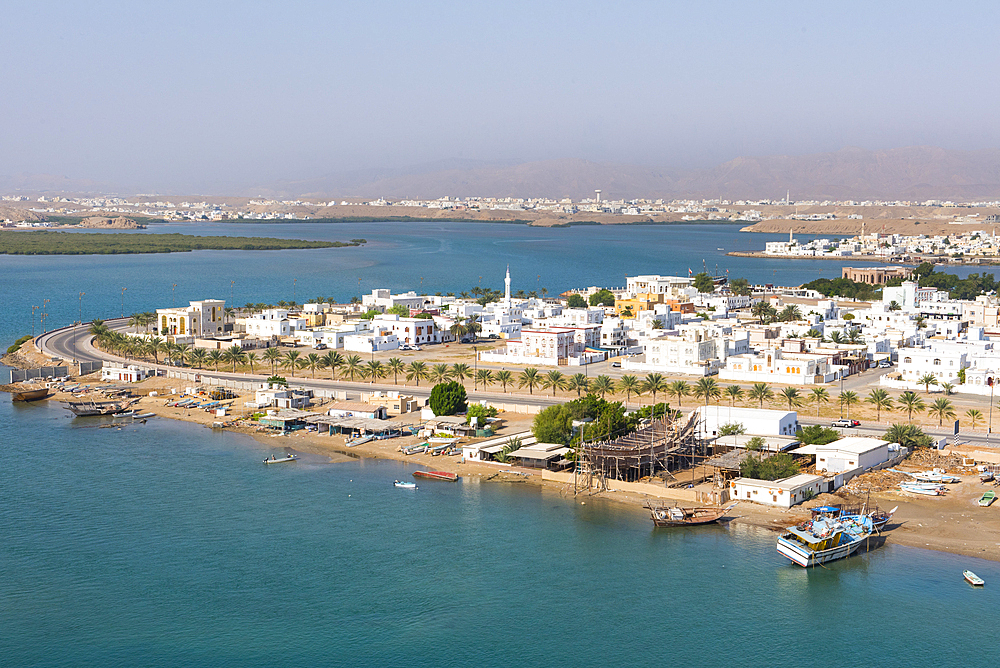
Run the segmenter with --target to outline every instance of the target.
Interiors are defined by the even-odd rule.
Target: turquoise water
[[[190,234],[268,236],[325,240],[368,239],[365,247],[279,251],[199,251],[188,253],[114,256],[0,256],[0,283],[8,316],[0,322],[0,342],[31,332],[32,307],[48,299],[46,328],[65,325],[82,316],[83,320],[143,311],[209,297],[224,298],[239,305],[251,302],[303,301],[320,296],[345,301],[376,288],[433,293],[464,292],[478,285],[502,290],[505,270],[510,264],[513,291],[547,290],[551,296],[570,288],[594,285],[623,286],[627,275],[654,273],[682,275],[707,269],[762,282],[799,283],[823,276],[840,276],[840,262],[815,260],[790,261],[728,257],[718,249],[737,250],[762,249],[765,241],[787,237],[745,233],[731,225],[641,226],[587,226],[551,229],[504,224],[426,223],[261,224],[215,223],[151,225],[145,232],[181,232]],[[36,312],[35,329],[40,327]]]
[[[5,473],[0,491],[0,569],[0,662],[12,666],[263,666],[286,665],[415,666],[804,665],[963,665],[984,660],[984,625],[997,605],[998,564],[892,545],[808,572],[776,555],[773,532],[739,526],[655,532],[641,510],[617,508],[592,499],[582,506],[554,493],[523,485],[422,483],[417,491],[393,489],[392,479],[409,477],[412,466],[374,459],[331,465],[309,455],[294,465],[265,467],[260,460],[290,441],[273,438],[275,446],[164,419],[122,429],[97,429],[95,421],[71,418],[53,403],[17,406],[1,401],[0,414],[8,445],[0,454]],[[990,583],[974,591],[960,577],[969,566]]]

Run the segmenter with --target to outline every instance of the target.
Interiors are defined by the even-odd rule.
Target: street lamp
[[[296,292],[297,278],[293,278],[293,304],[296,303]]]
[[[124,295],[127,289],[127,287],[123,287],[121,290],[121,317],[124,318]]]
[[[474,344],[472,347],[475,356],[474,359],[474,391],[478,390],[477,389],[477,384],[478,380],[477,376],[478,370],[478,355],[477,348]]]
[[[32,330],[32,338],[34,338],[34,319],[36,310],[40,308],[39,306],[32,306],[31,324]]]
[[[172,304],[175,308],[176,306],[175,291],[177,286],[176,282],[175,284],[172,284]]]
[[[50,300],[49,299],[45,299],[41,308],[42,310],[40,317],[40,321],[41,333],[44,334],[45,332],[44,325],[44,321],[47,315],[45,311],[45,307]]]

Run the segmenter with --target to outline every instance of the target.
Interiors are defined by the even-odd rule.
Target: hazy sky
[[[674,167],[704,167],[738,156],[926,145],[965,149],[1000,147],[1000,50],[996,45],[1000,3],[992,2],[713,2],[709,1],[521,2],[347,2],[286,0],[270,2],[152,2],[7,0],[0,11],[0,174],[47,173],[147,190],[210,192],[360,169],[401,167],[456,157],[497,162],[570,157]]]

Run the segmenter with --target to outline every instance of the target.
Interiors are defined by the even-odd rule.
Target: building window
[[[939,359],[934,359],[933,364],[938,366],[941,365],[941,360]]]

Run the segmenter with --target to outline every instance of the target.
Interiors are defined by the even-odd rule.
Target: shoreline
[[[886,509],[900,506],[885,536],[901,545],[1000,562],[1000,517],[992,507],[981,508],[975,503],[983,491],[976,478],[953,486],[948,497],[916,498],[896,492],[873,492],[872,497]],[[573,485],[543,478],[540,470],[475,462],[464,462],[458,457],[432,456],[427,454],[405,455],[399,451],[400,446],[421,442],[416,436],[371,441],[348,449],[344,437],[301,431],[279,434],[254,426],[239,423],[224,430],[245,435],[261,444],[303,453],[327,457],[332,464],[358,459],[387,459],[415,465],[414,469],[447,471],[484,482],[532,484],[565,497],[573,495]],[[776,532],[809,518],[809,509],[799,506],[783,509],[743,501],[730,514],[731,522],[768,529]],[[647,514],[642,505],[647,500],[664,500],[685,506],[693,505],[689,490],[671,496],[669,488],[650,485],[650,494],[636,491],[581,492],[579,502],[598,500]],[[219,418],[202,410],[167,407],[163,404],[181,388],[164,386],[162,377],[146,387],[151,390],[174,390],[173,395],[144,396],[135,404],[138,411],[155,413],[157,417],[199,424],[210,429]],[[532,416],[502,414],[508,419],[499,435],[522,432],[529,428]],[[57,391],[48,400],[65,401],[71,396]],[[409,422],[414,414],[407,414],[393,419]]]

